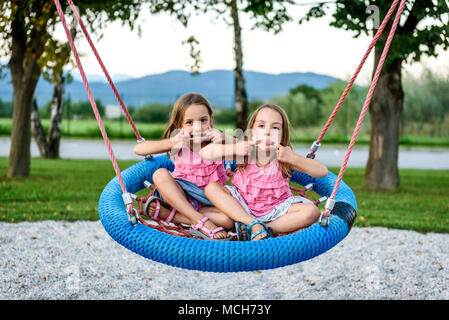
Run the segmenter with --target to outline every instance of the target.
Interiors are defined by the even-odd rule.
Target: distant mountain
[[[225,70],[214,70],[195,75],[185,71],[170,71],[165,73],[146,76],[141,78],[132,78],[115,82],[117,88],[125,103],[129,106],[139,107],[145,104],[157,102],[163,104],[172,103],[183,94],[190,92],[197,92],[203,94],[215,107],[231,107],[234,103],[234,80],[233,71]],[[307,84],[318,89],[324,88],[338,79],[329,76],[312,73],[291,73],[273,74],[245,71],[245,77],[247,92],[249,99],[269,99],[276,95],[286,94],[290,89],[300,84]],[[101,100],[103,104],[117,104],[115,96],[107,83],[98,81],[98,77],[87,77],[91,79],[90,84],[94,97]],[[52,98],[53,86],[49,83],[40,78],[37,86],[36,95],[39,107],[43,105]],[[76,80],[66,86],[66,92],[73,101],[86,101],[88,98],[82,82]],[[13,94],[8,74],[7,78],[0,79],[0,99],[10,102]]]
[[[87,75],[87,77],[90,84],[90,82],[94,82],[109,83],[104,75]],[[120,74],[115,75],[111,76],[112,80],[116,83],[120,81],[124,81],[128,80],[133,79],[133,77],[126,75]],[[77,73],[72,73],[73,78],[77,81],[82,82],[81,74]]]

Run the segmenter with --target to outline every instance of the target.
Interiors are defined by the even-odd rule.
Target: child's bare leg
[[[295,231],[301,228],[304,228],[309,226],[316,222],[319,218],[320,214],[318,207],[313,204],[307,203],[293,203],[290,207],[287,213],[275,220],[266,224],[272,229],[274,233],[286,233]]]
[[[197,224],[203,216],[202,214],[195,210],[188,200],[183,190],[172,176],[168,170],[164,168],[160,168],[153,173],[153,181],[163,199],[180,213],[188,218],[190,224]],[[227,233],[224,230],[215,234],[216,239],[220,239],[228,237]],[[204,225],[206,228],[213,229],[217,227],[212,221],[207,221]]]
[[[208,217],[212,222],[222,227],[227,230],[232,229],[234,226],[234,221],[225,214],[218,209],[219,208],[208,206],[204,206],[198,211],[203,215]]]
[[[232,229],[234,225],[234,221],[227,216],[217,208],[209,206],[203,206],[198,210],[203,216],[207,216],[215,225],[221,226],[225,229]],[[181,213],[177,212],[173,218],[172,222],[177,223],[189,224],[191,223],[189,219]],[[164,219],[168,217],[171,211],[160,204],[160,209],[158,217]],[[153,216],[157,206],[155,202],[152,202],[149,207],[148,211],[149,211],[150,216]]]
[[[243,223],[247,225],[255,219],[246,212],[237,199],[235,199],[225,187],[218,183],[214,182],[206,185],[205,192],[206,196],[215,206],[218,209],[234,221],[238,221]],[[256,232],[263,229],[263,225],[255,224],[250,232]],[[266,236],[262,234],[258,236],[253,240],[258,240],[263,238]]]
[[[174,216],[172,222],[176,223],[191,224],[191,222],[186,216],[179,212],[177,212]],[[171,210],[168,209],[161,205],[160,206],[160,212],[159,210],[158,218],[166,219],[170,214]],[[152,201],[154,202],[151,202],[148,208],[148,212],[150,217],[153,217],[155,213],[157,206],[156,202]]]

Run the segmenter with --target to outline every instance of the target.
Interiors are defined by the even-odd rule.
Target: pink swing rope
[[[378,64],[368,93],[363,107],[356,126],[348,148],[337,179],[332,193],[327,203],[326,202],[325,210],[321,215],[328,218],[335,202],[335,197],[339,186],[345,171],[349,158],[357,137],[370,103],[374,90],[376,86],[383,66],[398,25],[401,16],[404,9],[406,0],[401,0],[396,16],[389,34],[384,48]]]
[[[124,195],[128,194],[119,168],[108,137],[95,101],[92,94],[90,87],[81,62],[75,45],[71,34],[68,28],[63,12],[61,5],[59,0],[54,0],[57,10],[62,22],[69,43],[73,53],[85,87],[90,102],[101,132],[104,141],[107,147],[109,155],[115,171],[117,177],[122,191]],[[135,211],[131,203],[126,203],[128,213]]]
[[[313,144],[310,150],[307,155],[308,158],[314,158],[316,151],[328,129],[332,123],[336,115],[353,85],[374,46],[383,32],[395,9],[399,0],[394,0],[381,25],[380,26],[367,50],[360,63],[350,81],[345,89],[336,106],[330,116],[326,124],[322,130],[317,140]]]
[[[122,99],[105,66],[97,51],[85,26],[81,18],[77,9],[72,0],[67,0],[75,17],[85,36],[90,46],[108,81],[124,113],[136,136],[139,143],[143,140],[130,115]]]

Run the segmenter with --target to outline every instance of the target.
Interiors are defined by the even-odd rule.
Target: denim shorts
[[[194,208],[197,210],[203,205],[206,206],[213,206],[213,204],[209,201],[205,195],[204,190],[195,184],[189,181],[183,179],[175,178],[175,180],[180,186],[183,190]],[[160,193],[155,188],[153,195],[163,199]]]
[[[235,186],[230,186],[226,185],[225,187],[229,190],[232,196],[237,199],[246,212],[252,217],[262,222],[269,222],[277,219],[285,214],[289,209],[292,204],[297,203],[309,203],[313,204],[312,200],[299,196],[293,196],[286,199],[283,203],[278,206],[275,206],[272,211],[265,215],[261,216],[257,216],[253,215],[243,198]]]

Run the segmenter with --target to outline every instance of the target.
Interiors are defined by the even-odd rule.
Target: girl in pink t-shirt
[[[242,240],[257,240],[271,237],[273,233],[282,233],[291,232],[310,225],[317,221],[319,217],[319,211],[312,201],[302,197],[293,195],[289,186],[290,177],[292,170],[301,171],[313,177],[323,177],[327,175],[327,168],[317,160],[305,158],[294,153],[291,148],[289,122],[286,114],[279,106],[268,104],[260,107],[256,110],[249,121],[247,135],[249,139],[232,145],[209,145],[201,150],[201,157],[211,160],[230,157],[237,158],[238,168],[232,179],[232,186],[224,186],[212,181],[205,189],[205,194],[215,207],[235,221],[238,238]]]
[[[224,186],[228,178],[224,165],[223,160],[211,161],[202,159],[198,153],[201,148],[208,144],[223,144],[225,135],[212,127],[213,119],[212,109],[208,101],[201,95],[192,93],[185,95],[178,99],[173,108],[168,126],[164,133],[162,140],[146,141],[140,143],[135,147],[134,152],[139,155],[157,154],[166,152],[171,154],[175,166],[174,171],[170,173],[166,168],[160,168],[153,173],[153,181],[157,191],[150,197],[145,206],[154,219],[164,218],[166,222],[171,222],[187,224],[191,224],[190,233],[195,236],[213,240],[231,240],[224,228],[231,228],[234,222],[209,204],[203,207],[198,201],[188,197],[186,193],[186,188],[205,199],[203,188],[212,181]]]

